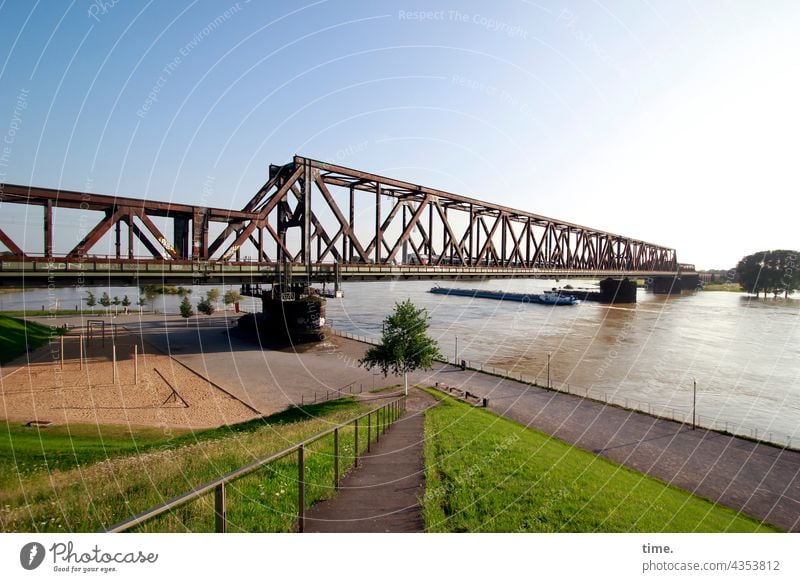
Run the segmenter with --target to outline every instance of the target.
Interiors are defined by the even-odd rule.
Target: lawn
[[[118,427],[76,425],[38,429],[6,423],[0,424],[0,470],[3,474],[0,491],[0,531],[98,531],[262,457],[278,451],[367,410],[364,405],[348,398],[294,409],[236,426],[196,432]],[[297,467],[296,453],[230,485],[227,491],[229,531],[291,531],[295,521],[297,497]],[[329,436],[306,448],[306,505],[333,495],[333,438]],[[209,495],[141,526],[138,531],[213,531],[213,495]],[[340,466],[343,471],[352,464],[354,448],[352,428],[340,431]],[[367,447],[362,433],[359,449]]]
[[[703,285],[703,291],[716,291],[735,292],[740,293],[744,292],[740,284],[736,283],[707,283]]]
[[[27,345],[36,348],[63,333],[62,329],[10,317],[6,315],[0,315],[0,364],[4,364],[25,353]]]
[[[436,532],[742,532],[775,531],[772,527],[585,451],[577,449],[559,440],[493,414],[432,392],[443,401],[427,412],[425,426],[425,457],[426,491],[423,501],[423,512],[427,531]]]

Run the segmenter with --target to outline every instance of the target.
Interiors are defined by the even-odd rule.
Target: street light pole
[[[694,430],[696,425],[696,393],[697,383],[695,378],[693,381],[693,403],[692,426],[692,430]]]

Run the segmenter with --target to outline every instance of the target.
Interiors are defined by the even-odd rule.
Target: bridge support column
[[[680,294],[682,289],[681,277],[677,275],[672,276],[661,276],[653,277],[652,282],[652,291],[657,294]]]
[[[694,290],[698,287],[700,282],[700,278],[699,274],[682,274],[680,278],[681,286],[681,290]]]
[[[627,278],[621,279],[606,278],[600,281],[600,301],[604,303],[636,303],[636,295],[637,287],[636,282]]]
[[[179,216],[175,216],[173,220],[174,232],[173,240],[175,249],[181,259],[187,259],[190,257],[189,252],[190,242],[190,233],[189,220],[187,217]]]

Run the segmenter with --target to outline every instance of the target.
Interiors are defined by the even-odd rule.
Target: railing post
[[[305,491],[304,468],[304,445],[301,444],[298,448],[298,527],[300,533],[304,532],[305,510]]]
[[[368,423],[367,427],[368,431],[367,436],[367,452],[371,452],[371,412],[369,412],[367,417],[368,419]]]
[[[357,417],[354,422],[355,429],[354,434],[354,442],[355,446],[354,451],[354,465],[358,468],[358,462],[359,452],[358,448],[359,444],[358,423]]]
[[[215,487],[215,529],[216,533],[227,533],[226,505],[226,499],[225,484],[221,483]]]
[[[379,408],[376,412],[376,443],[380,441],[381,427],[381,408]]]
[[[334,489],[338,491],[339,489],[339,429],[335,427],[334,432]]]

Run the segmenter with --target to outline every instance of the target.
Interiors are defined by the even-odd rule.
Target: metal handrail
[[[338,489],[338,438],[339,430],[355,423],[355,438],[358,439],[358,420],[368,417],[370,426],[373,413],[380,418],[380,412],[384,411],[383,420],[385,424],[384,429],[394,422],[405,409],[405,395],[345,422],[311,436],[300,442],[242,467],[204,484],[198,486],[185,493],[175,497],[152,508],[104,529],[102,533],[118,533],[123,532],[191,501],[195,500],[212,491],[216,492],[215,498],[216,532],[223,532],[227,530],[225,519],[225,502],[224,485],[243,477],[268,464],[297,451],[301,474],[299,482],[300,488],[298,515],[300,522],[300,531],[303,531],[303,517],[304,511],[303,502],[305,481],[302,475],[304,447],[331,434],[335,435],[335,467],[334,484]],[[358,466],[358,442],[356,442],[354,463]],[[371,435],[371,429],[367,436],[369,446]],[[378,424],[375,429],[377,436]]]

